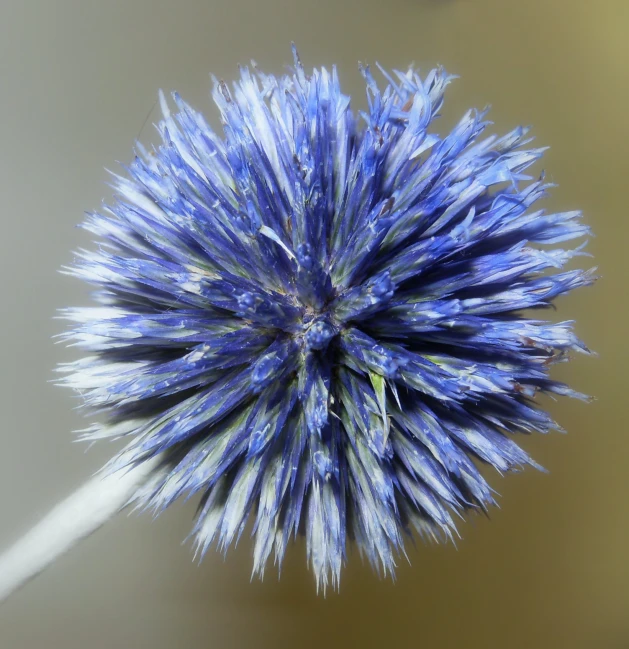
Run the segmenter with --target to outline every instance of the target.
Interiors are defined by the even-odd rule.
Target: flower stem
[[[11,547],[0,556],[0,601],[4,600],[69,550],[81,540],[89,536],[117,513],[125,508],[155,466],[155,461],[147,461],[130,470],[120,471],[112,474],[98,473],[63,501],[59,503],[38,523]]]

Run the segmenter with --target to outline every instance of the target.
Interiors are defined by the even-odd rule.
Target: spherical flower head
[[[193,535],[201,556],[213,542],[225,550],[252,521],[255,572],[262,574],[271,553],[280,565],[290,539],[302,532],[318,586],[337,585],[350,539],[376,568],[390,574],[409,534],[444,540],[454,533],[453,514],[489,507],[494,494],[476,465],[482,461],[502,472],[536,463],[512,440],[515,433],[547,432],[557,426],[533,399],[537,392],[583,397],[549,377],[549,367],[573,351],[587,352],[569,322],[551,323],[524,315],[526,310],[550,306],[552,298],[593,281],[592,271],[560,269],[583,250],[553,246],[589,234],[577,211],[551,214],[530,208],[550,186],[525,174],[544,150],[527,148],[526,129],[518,128],[503,137],[485,136],[485,112],[469,111],[447,136],[436,135],[432,126],[451,78],[440,68],[422,78],[414,71],[386,73],[381,84],[363,67],[369,108],[356,116],[334,70],[305,71],[296,54],[292,74],[278,78],[245,68],[233,88],[215,80],[213,95],[222,119],[223,134],[217,134],[199,114],[174,94],[174,115],[162,96],[161,145],[149,152],[140,146],[124,177],[115,176],[116,202],[88,218],[84,226],[100,240],[97,250],[81,253],[69,272],[95,285],[97,307],[69,309],[64,314],[75,323],[66,337],[90,355],[65,367],[64,383],[81,391],[86,407],[102,420],[82,433],[83,439],[122,438],[128,442],[109,464],[112,471],[158,457],[161,463],[135,498],[138,505],[159,512],[181,496],[202,496]]]

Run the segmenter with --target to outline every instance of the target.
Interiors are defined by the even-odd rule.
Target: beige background
[[[98,467],[112,450],[105,445],[86,452],[69,433],[82,425],[70,394],[49,384],[54,364],[73,355],[49,340],[64,325],[51,319],[57,307],[86,302],[85,289],[56,271],[85,240],[74,225],[107,194],[105,166],[128,160],[135,137],[150,138],[157,88],[177,89],[197,107],[210,109],[208,72],[233,79],[237,63],[254,57],[266,71],[281,72],[290,59],[289,41],[296,40],[306,65],[338,64],[345,89],[362,98],[362,83],[355,66],[358,59],[403,67],[413,60],[425,70],[437,62],[461,76],[449,93],[444,119],[451,121],[469,106],[493,105],[492,116],[501,132],[519,123],[533,124],[539,143],[553,145],[544,162],[551,178],[560,184],[547,206],[558,209],[582,208],[598,236],[589,245],[604,276],[597,286],[560,301],[560,317],[578,319],[578,332],[600,355],[599,359],[579,358],[556,373],[599,399],[596,403],[558,402],[549,406],[570,434],[523,439],[524,446],[552,472],[548,476],[530,471],[491,482],[501,492],[501,509],[462,525],[460,546],[409,549],[412,566],[400,565],[397,584],[378,580],[353,554],[339,593],[317,598],[301,544],[292,549],[279,583],[271,571],[266,581],[249,583],[250,547],[246,540],[224,560],[212,552],[200,568],[192,564],[190,547],[180,545],[191,524],[193,505],[177,505],[155,522],[148,517],[120,517],[0,608],[0,648],[5,649],[272,647],[413,647],[622,649],[629,647],[629,542],[627,400],[628,351],[627,318],[629,87],[628,0],[136,0],[3,0],[0,9],[0,249],[2,362],[0,366],[0,547],[7,544]]]

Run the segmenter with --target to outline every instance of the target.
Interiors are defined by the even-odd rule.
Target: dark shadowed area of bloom
[[[176,114],[162,100],[161,147],[147,152],[141,146],[125,177],[115,177],[116,201],[103,212],[90,215],[84,226],[100,239],[96,251],[81,252],[70,273],[96,285],[97,307],[69,309],[64,314],[75,323],[67,338],[90,355],[64,367],[64,383],[80,391],[89,410],[105,420],[83,432],[84,439],[126,438],[129,444],[112,460],[111,470],[158,456],[164,460],[136,501],[159,512],[180,496],[202,495],[194,536],[200,554],[214,541],[223,549],[236,540],[251,519],[255,538],[254,571],[262,573],[271,553],[280,564],[292,536],[306,534],[308,558],[319,586],[337,585],[350,538],[377,569],[392,573],[407,533],[445,539],[454,532],[453,515],[493,504],[492,491],[475,464],[480,460],[502,471],[535,464],[513,441],[513,433],[547,432],[557,425],[533,401],[537,391],[583,397],[549,377],[549,366],[586,347],[573,335],[573,322],[552,323],[523,316],[523,310],[548,306],[555,296],[592,282],[592,271],[560,269],[584,247],[562,249],[552,245],[588,235],[578,212],[550,214],[530,209],[550,185],[524,174],[544,150],[527,148],[526,129],[518,128],[503,137],[481,137],[487,126],[484,113],[469,111],[445,137],[429,132],[451,77],[438,68],[422,79],[413,71],[382,74],[386,82],[378,84],[368,68],[362,70],[367,85],[368,111],[355,116],[340,89],[336,71],[316,70],[308,75],[296,56],[294,74],[278,78],[244,68],[234,87],[216,81],[213,96],[221,114],[224,133],[219,135],[175,93]]]

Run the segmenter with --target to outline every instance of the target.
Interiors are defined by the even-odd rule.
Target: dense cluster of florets
[[[392,572],[405,535],[415,530],[434,539],[452,535],[452,514],[493,504],[492,491],[474,463],[479,459],[502,471],[535,463],[512,441],[512,433],[549,430],[556,425],[532,400],[537,391],[582,396],[548,377],[549,366],[571,350],[588,351],[572,332],[572,322],[551,323],[523,316],[524,309],[548,306],[555,296],[592,282],[592,272],[556,270],[581,251],[547,246],[588,234],[577,212],[553,214],[529,210],[549,185],[523,174],[542,154],[542,149],[526,149],[526,129],[479,140],[487,125],[483,113],[469,111],[447,136],[429,132],[450,79],[440,68],[422,78],[412,70],[384,75],[387,87],[381,89],[368,68],[361,69],[367,85],[368,111],[355,116],[339,86],[336,70],[306,72],[296,56],[293,74],[278,78],[244,68],[234,87],[216,81],[213,96],[222,116],[223,136],[176,95],[174,116],[162,96],[161,146],[147,153],[141,146],[126,176],[114,179],[118,195],[113,206],[88,218],[85,226],[101,240],[97,250],[83,253],[69,272],[96,285],[97,307],[66,310],[75,325],[67,337],[91,355],[67,366],[64,382],[82,392],[86,405],[106,419],[84,432],[85,439],[128,438],[127,446],[111,463],[112,470],[159,456],[163,461],[138,496],[139,503],[159,511],[182,495],[203,495],[194,532],[201,554],[214,540],[224,549],[253,521],[255,571],[261,573],[272,552],[280,563],[292,535],[306,534],[308,558],[319,584],[338,583],[348,538],[378,568]]]

